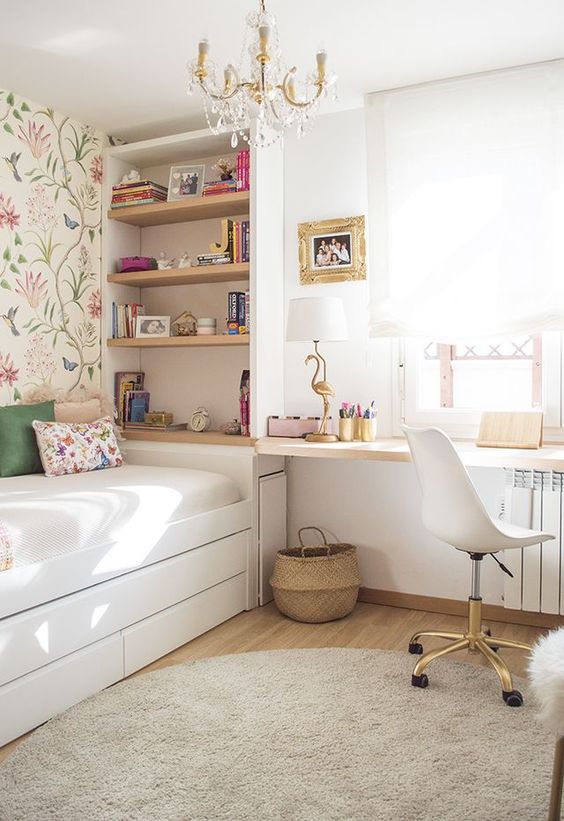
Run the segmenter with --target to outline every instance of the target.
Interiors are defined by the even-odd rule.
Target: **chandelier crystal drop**
[[[315,72],[310,73],[299,87],[296,81],[297,67],[287,69],[282,60],[275,17],[266,11],[264,0],[259,1],[259,11],[250,13],[246,19],[246,30],[238,68],[228,63],[223,72],[223,81],[218,83],[216,66],[209,58],[209,43],[205,39],[199,42],[198,57],[188,64],[189,79],[188,94],[198,89],[202,95],[207,123],[213,135],[231,130],[231,145],[234,150],[241,139],[254,147],[266,147],[279,140],[285,129],[295,125],[300,138],[318,112],[320,101],[331,89],[334,101],[336,97],[336,77],[327,73],[326,66],[327,53],[321,49],[316,55],[317,66]],[[242,68],[246,56],[249,62],[247,79],[243,79]],[[254,119],[257,127],[248,135],[247,130]]]

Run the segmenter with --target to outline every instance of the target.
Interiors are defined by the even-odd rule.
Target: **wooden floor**
[[[465,629],[465,620],[459,617],[363,603],[359,603],[351,615],[339,621],[316,625],[297,623],[279,614],[272,604],[239,615],[162,658],[135,674],[139,674],[189,660],[229,654],[265,650],[318,647],[347,647],[406,650],[410,635],[423,627],[458,631]],[[510,638],[532,644],[545,630],[539,628],[503,623],[489,622],[492,632],[495,636]],[[504,650],[503,654],[514,674],[525,675],[526,654],[513,650]],[[486,666],[485,660],[478,654],[463,653],[452,657]],[[18,739],[0,749],[0,762],[9,755],[22,739]],[[437,643],[430,639],[425,642],[425,649],[429,649]]]

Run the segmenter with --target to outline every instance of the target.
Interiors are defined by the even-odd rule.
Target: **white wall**
[[[289,462],[288,531],[290,544],[296,544],[298,528],[313,523],[333,533],[335,538],[359,545],[363,582],[366,587],[464,600],[469,593],[469,558],[431,537],[421,526],[419,493],[412,464],[354,462],[291,458]],[[322,351],[328,357],[328,378],[338,394],[332,408],[336,410],[342,400],[366,404],[375,398],[378,410],[380,436],[392,435],[392,392],[395,388],[390,341],[367,339],[368,282],[300,286],[298,277],[297,226],[299,222],[367,214],[367,187],[364,113],[362,109],[321,116],[311,132],[300,140],[288,134],[285,147],[285,300],[299,296],[335,295],[343,298],[349,326],[349,342],[322,344]],[[286,342],[285,361],[285,412],[289,415],[320,415],[321,403],[308,386],[312,375],[303,364],[311,345]],[[492,513],[503,490],[503,471],[482,469],[471,472],[480,493]],[[501,603],[503,576],[492,560],[483,562],[483,599],[491,603]],[[370,248],[367,269],[370,277]]]

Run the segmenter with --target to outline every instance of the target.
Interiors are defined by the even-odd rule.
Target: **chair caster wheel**
[[[412,675],[411,682],[412,686],[421,688],[425,688],[428,686],[429,682],[428,678],[426,674],[422,674],[418,676],[416,675]]]
[[[523,705],[523,697],[521,693],[515,689],[511,691],[502,691],[502,695],[505,702],[508,706],[513,707],[519,707]]]
[[[416,642],[414,643],[409,643],[408,650],[409,654],[414,654],[421,655],[423,652],[423,647],[420,643]]]

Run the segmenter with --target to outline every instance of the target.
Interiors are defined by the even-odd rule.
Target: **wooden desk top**
[[[262,437],[255,442],[256,453],[280,456],[296,456],[310,458],[317,458],[403,462],[412,461],[406,441],[402,438],[378,439],[374,443],[354,442],[347,443],[341,442],[324,444],[308,443],[301,439],[274,437]],[[468,467],[493,467],[564,471],[564,445],[546,445],[538,449],[479,448],[471,441],[456,441],[455,446],[464,464]]]

